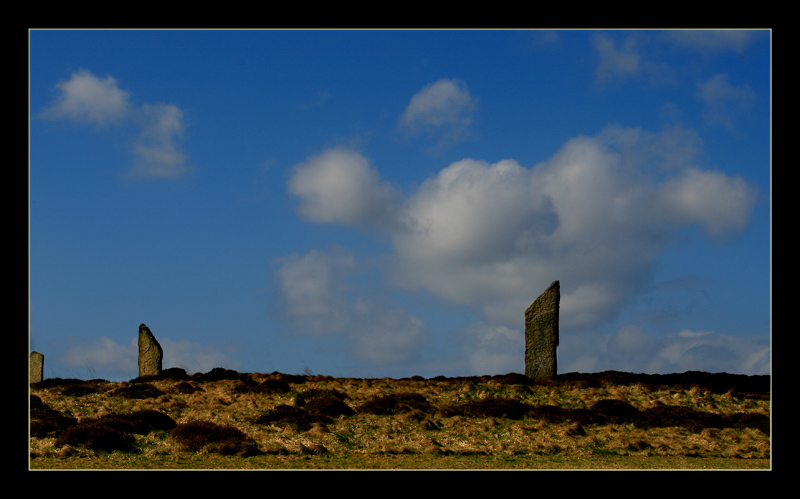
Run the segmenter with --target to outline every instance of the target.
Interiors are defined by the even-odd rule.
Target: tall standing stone
[[[559,315],[560,285],[559,281],[554,281],[532,304],[525,312],[525,375],[532,378],[541,378],[552,377],[557,374],[557,366],[556,353],[559,340]]]
[[[139,353],[138,359],[139,373],[139,377],[150,375],[157,375],[161,372],[162,368],[163,350],[153,334],[145,324],[140,324],[139,329],[138,343]]]
[[[44,355],[35,351],[31,351],[29,358],[29,383],[37,383],[42,381],[43,377]]]

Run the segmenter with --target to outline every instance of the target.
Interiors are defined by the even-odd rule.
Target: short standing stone
[[[29,375],[29,383],[37,383],[43,381],[43,375],[44,355],[35,351],[30,352],[29,367],[30,370]]]
[[[543,294],[539,296],[525,312],[525,375],[532,378],[541,378],[552,377],[557,374],[557,366],[556,353],[559,340],[559,314],[560,286],[559,281],[554,281]]]
[[[139,377],[150,375],[157,375],[161,372],[162,368],[163,351],[160,345],[150,330],[145,324],[140,324],[139,329],[138,343],[139,353],[138,359],[139,373]]]

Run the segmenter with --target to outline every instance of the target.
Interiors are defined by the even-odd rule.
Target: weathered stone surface
[[[139,376],[153,375],[157,375],[162,371],[163,350],[153,334],[145,324],[141,324],[139,327],[138,346],[139,350],[138,362],[139,370]]]
[[[557,348],[559,341],[559,315],[560,285],[559,281],[554,281],[545,292],[540,295],[525,312],[525,373],[527,377],[535,378],[554,377],[557,373]]]
[[[33,383],[42,382],[43,378],[44,355],[35,351],[30,352],[29,365],[29,383]]]

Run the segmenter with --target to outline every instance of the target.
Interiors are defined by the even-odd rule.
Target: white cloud
[[[332,148],[310,158],[306,162],[294,166],[289,181],[289,191],[302,200],[298,210],[301,216],[315,222],[332,222],[372,228],[379,228],[393,223],[393,203],[398,195],[391,185],[380,180],[379,174],[360,153],[344,148]]]
[[[139,127],[140,131],[133,145],[134,165],[125,175],[128,179],[136,180],[147,179],[181,179],[190,172],[182,148],[182,142],[185,128],[183,113],[177,106],[161,104],[154,105],[146,104],[138,108],[130,103],[131,93],[118,87],[117,80],[109,76],[102,80],[85,69],[72,74],[69,80],[59,82],[55,87],[61,92],[54,102],[39,115],[46,119],[65,119],[82,123],[105,125],[119,125],[131,123]]]
[[[400,117],[398,124],[400,129],[413,133],[417,133],[423,130],[428,131],[444,132],[444,143],[458,141],[466,135],[472,122],[472,117],[477,105],[477,98],[472,96],[464,80],[443,78],[424,87],[412,97],[409,104]]]
[[[409,230],[397,233],[395,242],[399,251],[409,260],[426,259],[433,255],[438,255],[454,263],[464,262],[473,263],[493,261],[501,254],[508,256],[513,253],[516,241],[529,219],[537,198],[531,197],[529,172],[511,159],[491,165],[485,162],[466,159],[455,163],[444,169],[436,177],[426,180],[407,204],[405,214],[410,223]]]
[[[80,122],[104,125],[111,124],[117,124],[130,118],[133,108],[129,102],[130,93],[119,88],[115,79],[109,76],[102,80],[86,70],[82,70],[72,74],[69,80],[59,82],[56,86],[60,94],[52,105],[43,111],[42,117],[48,119],[67,119]]]
[[[718,171],[702,171],[696,168],[688,168],[679,175],[664,182],[660,190],[658,201],[665,210],[666,217],[676,226],[698,223],[704,226],[707,234],[715,238],[722,238],[739,232],[744,229],[749,222],[749,217],[757,195],[756,190],[743,179],[739,177],[730,177]]]

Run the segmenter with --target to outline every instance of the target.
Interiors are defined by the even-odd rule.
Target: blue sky
[[[136,378],[138,324],[147,323],[165,350],[164,366],[202,373],[219,366],[244,372],[312,373],[350,377],[457,376],[524,372],[524,310],[555,279],[562,283],[559,372],[623,371],[657,373],[697,371],[769,374],[771,346],[771,35],[770,31],[304,30],[206,31],[33,30],[29,32],[29,348],[45,354],[45,377]]]

